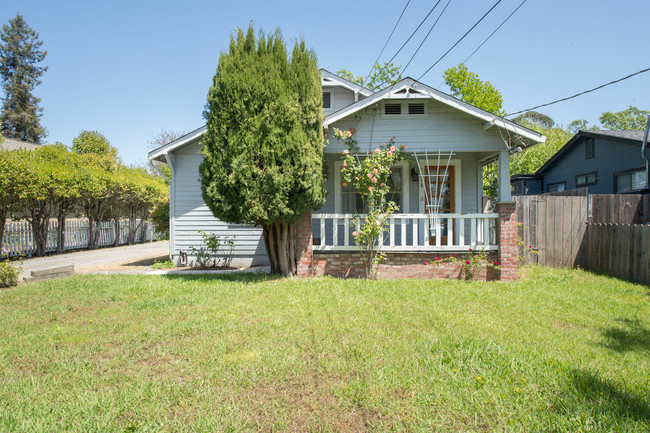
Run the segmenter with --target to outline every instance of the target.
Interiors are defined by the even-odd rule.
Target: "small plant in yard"
[[[398,206],[394,202],[386,200],[390,190],[389,181],[392,173],[390,169],[391,165],[403,158],[402,152],[406,147],[401,145],[398,149],[394,144],[394,138],[387,143],[383,143],[372,153],[367,153],[363,160],[346,149],[343,153],[342,181],[344,186],[351,184],[361,196],[365,215],[355,215],[352,221],[352,226],[357,228],[352,234],[359,249],[365,272],[366,278],[376,278],[378,265],[384,258],[380,251],[382,238],[388,225],[391,214],[398,210]],[[337,130],[334,136],[339,140],[344,140],[353,151],[358,148],[355,141],[354,146],[348,142],[352,135],[351,131],[344,133]]]
[[[450,263],[456,266],[460,269],[460,273],[459,277],[466,280],[473,280],[479,275],[482,265],[496,270],[500,269],[498,262],[489,260],[486,252],[482,250],[476,251],[470,248],[469,253],[464,258],[460,258],[454,255],[443,258],[439,257],[435,257],[435,259],[429,262],[425,262],[425,265],[437,266],[446,263]]]
[[[154,263],[151,267],[153,269],[170,269],[175,267],[173,261],[171,260],[159,260]]]
[[[0,288],[12,287],[18,284],[18,281],[21,270],[21,266],[8,261],[0,262]]]
[[[192,255],[196,256],[196,264],[200,267],[216,267],[221,266],[225,267],[229,266],[232,261],[235,245],[235,237],[227,237],[223,238],[213,233],[206,233],[205,231],[199,230],[205,246],[195,247],[191,247]]]

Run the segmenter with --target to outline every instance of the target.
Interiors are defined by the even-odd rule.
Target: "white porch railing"
[[[462,252],[470,249],[481,250],[497,250],[495,229],[498,213],[477,213],[473,214],[439,214],[435,220],[431,221],[429,214],[395,214],[390,217],[388,229],[380,241],[383,251],[401,251],[405,252],[420,251],[439,251]],[[351,233],[359,228],[352,226],[354,215],[350,214],[312,214],[312,231],[314,239],[313,250],[318,251],[333,251],[358,250]]]

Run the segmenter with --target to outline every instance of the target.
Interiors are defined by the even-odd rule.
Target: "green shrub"
[[[155,231],[160,238],[164,239],[169,239],[169,232],[170,228],[169,223],[169,197],[160,200],[155,204],[151,214],[151,217]]]
[[[18,284],[19,277],[21,270],[21,266],[7,261],[4,262],[0,262],[0,287],[3,288],[14,286]]]
[[[170,269],[175,267],[173,262],[171,261],[173,260],[159,260],[161,261],[157,261],[150,267],[153,269]]]

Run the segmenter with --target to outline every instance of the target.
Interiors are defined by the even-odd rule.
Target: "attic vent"
[[[421,114],[425,114],[425,110],[424,103],[409,103],[408,106],[408,114],[411,115]]]
[[[323,92],[323,108],[331,108],[331,92]]]
[[[384,105],[385,111],[383,112],[387,115],[400,115],[401,113],[401,104],[397,103],[397,104],[393,103],[391,104],[386,104]]]
[[[594,157],[594,139],[592,138],[585,138],[585,159],[590,159]]]
[[[405,94],[407,91],[407,89],[404,89],[400,90],[394,93],[397,94]]]

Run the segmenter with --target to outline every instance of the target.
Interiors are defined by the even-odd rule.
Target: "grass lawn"
[[[512,283],[414,280],[368,282],[363,280],[313,279],[274,279],[251,275],[235,277],[107,275],[83,276],[31,284],[0,292],[0,431],[122,431],[137,432],[182,431],[438,431],[629,432],[650,430],[650,288],[580,271],[529,267],[521,280]]]

